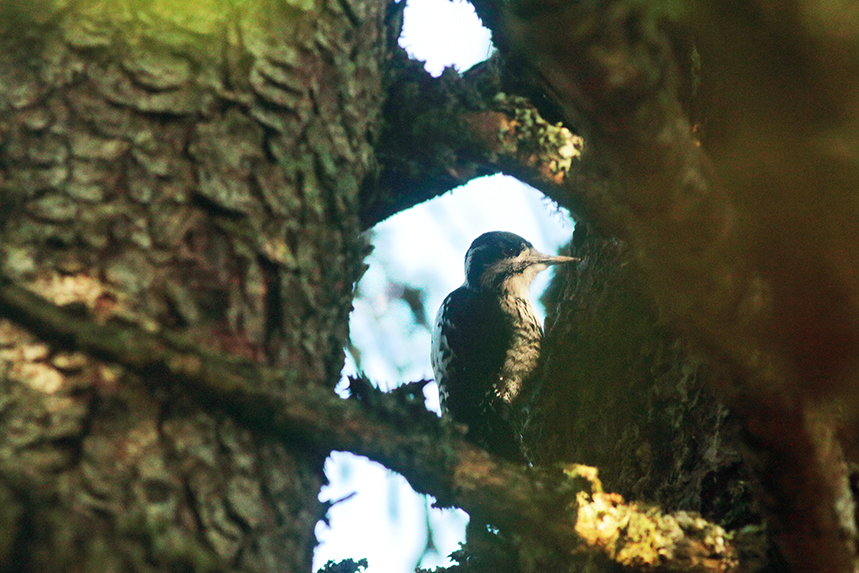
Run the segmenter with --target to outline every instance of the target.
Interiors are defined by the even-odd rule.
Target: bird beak
[[[544,258],[541,259],[540,262],[547,265],[552,265],[570,262],[578,262],[582,259],[579,258],[566,256],[555,256],[543,255]]]
[[[549,255],[534,251],[533,256],[533,264],[540,264],[548,266],[570,262],[580,262],[580,258],[565,256],[557,256]]]

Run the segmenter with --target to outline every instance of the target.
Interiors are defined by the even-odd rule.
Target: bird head
[[[527,298],[531,284],[538,273],[551,265],[580,260],[572,257],[547,255],[536,250],[530,242],[515,234],[507,232],[495,231],[483,234],[474,240],[466,254],[465,261],[466,287],[475,290],[490,292],[506,292]]]

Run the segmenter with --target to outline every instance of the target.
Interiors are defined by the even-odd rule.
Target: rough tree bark
[[[856,560],[856,379],[859,334],[856,162],[859,17],[846,6],[835,17],[821,2],[790,3],[475,2],[505,56],[464,75],[431,79],[396,48],[399,8],[380,1],[53,2],[27,4],[0,1],[0,183],[2,191],[0,322],[0,496],[3,502],[0,556],[7,571],[309,570],[324,455],[332,448],[351,449],[400,470],[418,488],[503,527],[501,536],[462,555],[461,571],[495,570],[499,554],[510,569],[603,570],[625,564],[649,571],[852,571]],[[361,273],[361,229],[478,174],[512,172],[576,212],[587,227],[572,245],[585,262],[555,286],[546,363],[525,436],[538,468],[519,468],[490,458],[426,416],[416,416],[414,391],[386,398],[355,382],[356,402],[335,398],[354,282]],[[694,126],[687,94],[692,85],[707,97],[706,124]],[[606,490],[590,469],[569,462],[598,465]],[[690,75],[692,46],[702,66]]]
[[[373,167],[372,139],[379,130],[383,66],[388,50],[383,2],[155,2],[3,2],[0,11],[0,174],[3,202],[2,274],[63,306],[79,308],[99,322],[124,321],[186,333],[202,346],[292,371],[302,379],[332,388],[341,371],[353,282],[359,277],[363,248],[359,236],[358,189]],[[17,526],[6,531],[8,571],[156,571],[175,570],[308,571],[311,566],[315,524],[327,509],[317,501],[325,452],[299,450],[239,426],[233,419],[190,402],[181,388],[153,392],[153,373],[132,373],[84,354],[59,351],[9,322],[2,323],[2,483],[22,507]]]

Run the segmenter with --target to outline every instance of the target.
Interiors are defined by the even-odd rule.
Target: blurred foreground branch
[[[633,1],[577,2],[546,0],[474,1],[502,49],[530,62],[533,80],[554,96],[566,119],[581,127],[588,145],[579,171],[563,182],[584,220],[630,245],[643,288],[654,299],[662,316],[735,373],[737,382],[714,390],[746,422],[748,463],[757,476],[772,532],[792,571],[854,571],[857,563],[855,497],[850,480],[855,478],[857,411],[856,379],[859,372],[859,209],[859,115],[856,104],[859,87],[859,13],[854,7],[836,11],[824,2],[751,2],[645,3]],[[704,124],[689,115],[688,97],[704,109]]]

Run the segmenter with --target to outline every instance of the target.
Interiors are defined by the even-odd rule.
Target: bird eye
[[[505,257],[515,257],[518,253],[518,249],[515,248],[511,246],[508,246],[503,248],[502,253]]]

